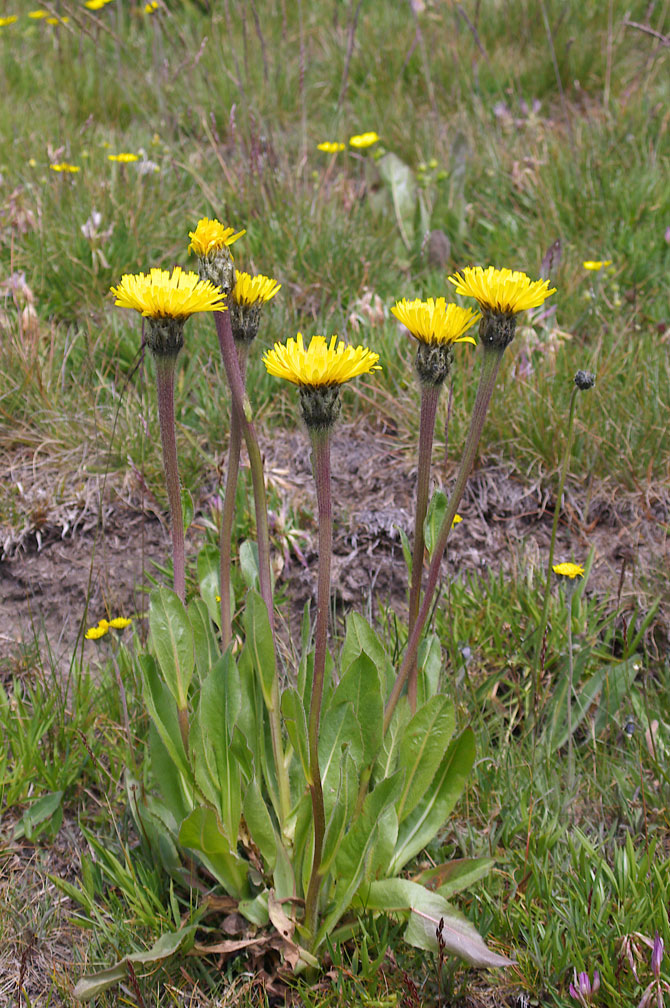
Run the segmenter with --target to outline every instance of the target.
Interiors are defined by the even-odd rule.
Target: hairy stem
[[[220,602],[222,642],[224,652],[232,640],[231,591],[232,540],[237,485],[238,481],[242,430],[237,411],[233,410],[231,414],[227,472],[221,520],[220,539]],[[247,355],[238,349],[238,355],[242,380],[244,385]]]
[[[439,577],[440,567],[448,536],[474,461],[502,357],[503,349],[483,344],[484,352],[480,380],[467,439],[456,480],[447,510],[440,529],[429,568],[423,602],[408,643],[405,655],[386,706],[383,729],[386,734],[411,666],[415,662],[422,633],[426,623]]]
[[[156,365],[158,408],[164,469],[170,514],[173,562],[173,584],[175,593],[185,602],[185,553],[183,519],[177,456],[174,405],[174,380],[176,365],[176,354],[153,354]]]

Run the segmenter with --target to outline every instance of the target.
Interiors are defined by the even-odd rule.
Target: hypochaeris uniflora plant
[[[421,600],[422,532],[416,531],[412,620],[402,661],[396,669],[386,645],[358,612],[350,615],[341,654],[329,656],[328,614],[330,605],[333,505],[330,483],[330,445],[337,432],[342,385],[358,378],[372,381],[381,364],[375,349],[316,334],[307,343],[300,334],[267,350],[262,361],[270,374],[297,386],[302,417],[311,443],[319,526],[317,609],[313,640],[295,662],[277,647],[263,468],[244,378],[263,309],[280,290],[276,279],[235,271],[228,246],[244,233],[204,217],[189,238],[200,263],[200,275],[157,271],[123,279],[114,292],[118,304],[138,310],[149,320],[148,337],[160,377],[162,361],[177,359],[185,319],[194,311],[212,311],[230,390],[231,434],[221,547],[229,558],[214,569],[199,562],[200,592],[185,605],[184,590],[157,589],[151,594],[149,650],[140,658],[145,699],[153,727],[144,770],[152,789],[129,788],[139,829],[171,872],[182,851],[203,875],[204,887],[219,886],[251,926],[266,932],[279,927],[284,957],[296,972],[319,967],[326,944],[339,945],[356,934],[361,913],[405,918],[407,942],[435,953],[440,948],[483,966],[505,966],[510,960],[489,950],[474,928],[420,872],[407,877],[408,866],[442,830],[475,761],[473,734],[469,727],[455,735],[455,707],[440,682],[440,642],[424,634],[446,541],[474,458],[502,355],[514,334],[516,315],[554,293],[549,284],[509,270],[469,268],[450,278],[459,293],[475,297],[480,312],[439,299],[399,301],[393,311],[418,343],[416,367],[423,399],[417,510],[425,514],[435,407],[457,343],[475,343],[470,331],[478,321],[483,364],[474,410],[456,481],[436,536]],[[254,489],[260,594],[250,587],[234,624],[230,588],[232,509],[242,435],[248,446]],[[86,997],[109,982],[102,976],[81,981],[76,993]],[[493,862],[485,858],[471,865],[469,880],[485,875]],[[175,935],[173,947],[193,939],[195,923]],[[166,452],[166,468],[176,473],[176,460]]]

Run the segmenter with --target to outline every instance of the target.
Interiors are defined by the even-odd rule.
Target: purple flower
[[[651,964],[652,973],[657,980],[660,978],[660,973],[661,965],[664,953],[664,943],[658,932],[656,932],[652,949]]]
[[[584,1006],[591,1004],[600,986],[600,979],[598,971],[594,970],[593,979],[592,983],[587,972],[580,972],[578,975],[575,969],[574,974],[574,983],[570,983],[569,988],[569,995]]]

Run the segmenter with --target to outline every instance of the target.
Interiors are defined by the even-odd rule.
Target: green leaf
[[[188,614],[193,633],[195,664],[201,682],[208,675],[212,667],[220,657],[221,652],[212,627],[212,621],[207,607],[203,599],[193,599],[188,607]]]
[[[327,821],[323,845],[321,864],[321,871],[323,875],[327,874],[344,838],[349,818],[352,812],[357,796],[356,782],[358,778],[357,768],[348,750],[343,751],[339,768],[340,778],[337,794]]]
[[[247,871],[249,865],[235,853],[237,838],[235,838],[233,850],[214,809],[206,806],[199,806],[182,823],[179,833],[179,842],[185,847],[195,852],[208,870],[220,883],[228,894],[238,899],[248,897]]]
[[[191,793],[193,788],[188,785],[165,744],[154,721],[149,724],[149,759],[151,774],[166,805],[175,821],[175,825],[180,822],[192,811],[193,801]]]
[[[82,977],[74,987],[73,996],[79,1000],[85,1002],[100,994],[128,976],[127,963],[152,964],[165,960],[181,949],[185,950],[193,944],[196,929],[196,925],[191,925],[176,932],[162,934],[150,949],[128,955],[113,966],[99,972]]]
[[[414,238],[414,226],[417,203],[417,186],[415,176],[411,168],[392,152],[388,152],[375,163],[383,180],[388,186],[391,192],[396,220],[402,240],[407,250],[411,250]]]
[[[411,709],[406,695],[400,697],[395,709],[388,729],[383,739],[382,750],[376,763],[374,777],[378,779],[391,776],[397,767],[398,749],[406,727],[411,718]]]
[[[244,818],[251,838],[263,857],[270,875],[274,870],[277,854],[277,839],[272,820],[265,801],[262,796],[256,776],[250,782],[244,797],[243,808]]]
[[[454,730],[455,722],[453,704],[442,694],[433,697],[419,709],[409,722],[400,741],[398,753],[398,768],[405,771],[403,791],[397,807],[399,822],[405,820],[424,797],[443,758]]]
[[[191,494],[187,487],[182,484],[180,487],[180,493],[182,510],[183,524],[183,528],[184,534],[186,534],[193,520],[194,514],[194,508],[193,499]]]
[[[351,704],[360,727],[363,743],[363,765],[368,766],[373,763],[381,748],[384,705],[380,672],[373,659],[363,651],[352,663],[343,675],[331,698],[329,708],[334,711],[340,705]]]
[[[213,546],[204,546],[200,551],[197,558],[197,575],[200,593],[206,605],[211,619],[218,628],[220,624],[220,603],[216,600],[220,593],[219,550]]]
[[[59,817],[62,821],[62,799],[65,791],[60,790],[45,795],[33,802],[16,825],[13,832],[13,839],[18,839],[25,836],[29,840],[33,838],[36,827],[44,824],[50,820]]]
[[[319,742],[319,765],[321,774],[324,802],[327,815],[336,800],[343,754],[348,753],[353,765],[353,772],[357,777],[364,765],[362,735],[361,728],[351,704],[342,704],[328,710],[322,720]]]
[[[356,894],[355,901],[357,906],[368,911],[398,914],[409,913],[410,921],[403,937],[410,945],[433,952],[438,952],[437,930],[440,926],[443,945],[447,952],[457,955],[473,965],[487,967],[499,967],[511,965],[510,960],[491,951],[472,924],[440,895],[406,879],[390,878],[374,881]]]
[[[250,646],[255,668],[261,687],[265,704],[269,711],[273,708],[273,689],[275,684],[276,670],[275,647],[267,609],[264,601],[256,591],[250,590],[247,595],[245,604],[244,621],[247,642]]]
[[[418,706],[422,706],[427,700],[438,693],[440,676],[443,667],[442,650],[439,638],[434,634],[430,634],[421,641],[418,652],[417,663],[419,672],[418,677],[417,700]]]
[[[244,582],[248,589],[258,592],[260,584],[258,552],[257,544],[249,540],[244,540],[240,546],[239,552],[240,568]]]
[[[433,839],[444,825],[450,812],[463,791],[474,762],[475,752],[474,736],[471,729],[467,729],[452,742],[444,756],[425,797],[400,825],[396,850],[389,867],[389,874],[395,874]]]
[[[265,927],[269,923],[268,900],[268,892],[265,890],[252,899],[242,900],[238,903],[238,911],[248,920],[259,927]]]
[[[192,629],[184,606],[176,593],[163,586],[151,592],[149,619],[151,647],[157,658],[163,677],[179,708],[184,711],[187,706],[188,690],[195,663],[193,636]]]
[[[171,759],[182,775],[187,779],[193,776],[184,750],[174,697],[165,682],[160,678],[156,664],[152,656],[144,654],[139,656],[139,662],[142,673],[142,687],[144,704]]]
[[[466,889],[487,875],[495,864],[495,860],[491,858],[463,858],[453,860],[423,871],[418,875],[413,877],[413,881],[425,885],[447,899],[453,895]]]
[[[432,495],[424,522],[424,536],[427,552],[432,559],[432,557],[442,524],[447,512],[449,502],[444,492],[440,490],[436,490]]]
[[[370,657],[380,672],[382,679],[386,684],[387,690],[391,688],[395,680],[395,670],[392,662],[381,640],[374,630],[360,614],[354,612],[348,617],[345,640],[342,649],[340,661],[342,675],[344,674],[359,655],[365,653]]]
[[[286,687],[283,692],[281,700],[282,715],[290,741],[299,758],[306,781],[309,781],[309,762],[306,714],[301,697],[297,690],[291,687]]]
[[[228,650],[218,661],[202,684],[197,723],[191,733],[192,756],[198,781],[203,782],[205,793],[213,793],[231,849],[235,848],[237,842],[241,812],[241,777],[240,768],[230,745],[230,736],[241,705],[241,699],[237,669],[231,654]]]

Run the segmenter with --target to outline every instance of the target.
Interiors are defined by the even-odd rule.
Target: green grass
[[[397,298],[447,294],[446,274],[468,264],[511,266],[537,277],[546,249],[559,238],[562,258],[553,269],[555,316],[524,320],[505,360],[481,452],[504,460],[519,479],[555,492],[574,371],[585,367],[598,373],[595,390],[579,398],[568,486],[576,493],[644,498],[662,493],[669,474],[668,386],[668,81],[662,46],[627,20],[668,36],[667,7],[641,2],[592,5],[574,0],[451,5],[429,2],[415,20],[409,4],[361,4],[334,3],[237,5],[172,1],[153,17],[117,0],[95,15],[71,0],[58,7],[71,21],[59,27],[28,19],[28,0],[16,0],[17,23],[0,28],[0,130],[0,426],[0,466],[27,465],[53,507],[101,473],[112,495],[133,466],[161,507],[165,505],[152,363],[141,363],[139,318],[113,307],[107,291],[124,273],[177,263],[194,268],[187,235],[206,214],[248,231],[233,249],[238,266],[278,277],[283,289],[265,310],[258,350],[298,332],[337,332],[380,351],[384,370],[346,401],[347,418],[361,425],[385,417],[411,451],[419,425],[410,348],[387,311]],[[491,943],[518,958],[510,974],[486,979],[491,988],[522,989],[538,1001],[567,1006],[572,967],[602,973],[602,1004],[637,1004],[649,976],[649,951],[637,937],[639,985],[631,972],[622,942],[636,932],[670,942],[668,926],[668,668],[649,630],[633,640],[656,596],[666,594],[664,570],[650,571],[632,624],[615,599],[581,591],[572,608],[578,695],[590,700],[576,729],[577,797],[567,805],[564,706],[567,659],[564,600],[553,598],[540,691],[533,694],[535,636],[543,585],[522,563],[509,574],[454,581],[434,622],[451,669],[462,723],[473,722],[479,742],[476,772],[453,828],[430,857],[493,855],[498,867],[460,903]],[[122,770],[130,763],[114,668],[92,671],[73,662],[67,684],[50,670],[49,655],[30,652],[2,666],[0,780],[6,846],[22,836],[49,851],[64,816],[78,819],[88,836],[69,911],[93,938],[87,954],[78,949],[59,998],[81,971],[145,947],[193,910],[193,892],[158,873],[128,820]],[[189,322],[178,377],[178,433],[183,483],[196,494],[213,486],[228,430],[228,396],[210,320],[195,318]],[[363,944],[335,966],[329,990],[298,989],[306,1005],[412,1003],[401,970],[413,977],[428,1004],[436,1000],[437,971],[397,939],[371,928]],[[146,1004],[215,1004],[228,984],[235,1004],[263,1003],[239,956],[219,971],[215,961],[181,960],[139,983]],[[381,150],[395,153],[418,179],[420,163],[437,163],[424,190],[431,228],[445,231],[450,241],[449,260],[438,268],[426,257],[417,209],[403,242],[390,194],[376,164]],[[296,425],[295,397],[267,375],[257,354],[249,370],[261,430]],[[459,347],[449,434],[451,458],[463,442],[475,394],[480,359],[472,348]],[[118,652],[137,752],[147,739],[132,647]],[[315,144],[371,128],[382,134],[381,149],[329,159]],[[0,520],[14,535],[33,519],[33,510],[9,480],[0,490]],[[10,936],[22,896],[4,892],[0,932]],[[473,972],[446,969],[455,999],[476,985]],[[386,317],[368,321],[359,304],[367,292],[380,297]],[[122,150],[153,164],[145,173],[107,160]],[[586,259],[612,259],[611,271],[585,272]],[[78,174],[56,174],[48,166],[64,160],[80,166]],[[388,942],[397,961],[367,967]],[[94,211],[101,215],[96,234],[81,232]],[[27,289],[4,281],[23,272]],[[529,731],[535,703],[539,731]]]

